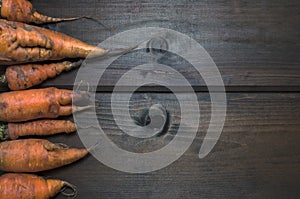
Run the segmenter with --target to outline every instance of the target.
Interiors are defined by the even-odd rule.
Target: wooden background
[[[224,129],[220,139],[211,153],[204,159],[198,159],[198,153],[210,119],[210,99],[205,85],[199,75],[182,60],[173,61],[171,65],[190,81],[197,93],[202,115],[198,134],[193,144],[181,158],[171,165],[161,170],[145,174],[127,174],[109,168],[90,156],[74,164],[55,170],[40,173],[40,175],[64,179],[78,186],[78,198],[101,198],[105,199],[166,198],[174,199],[189,198],[299,198],[300,192],[300,33],[300,2],[296,0],[168,0],[161,1],[155,0],[109,0],[42,0],[31,0],[37,10],[47,15],[68,17],[89,15],[98,19],[111,28],[107,29],[93,21],[86,20],[46,25],[45,27],[68,34],[94,45],[117,33],[134,28],[143,27],[158,27],[169,28],[184,33],[199,42],[213,58],[221,73],[227,90],[228,111]],[[109,107],[110,94],[116,81],[129,69],[150,59],[151,55],[146,52],[140,52],[141,57],[131,54],[120,59],[107,71],[98,90],[97,99],[101,101],[101,106],[97,107],[97,113],[105,131],[121,147],[139,151],[147,150],[166,144],[176,133],[177,119],[180,115],[177,101],[173,94],[159,87],[150,87],[134,95],[131,105],[132,114],[139,116],[156,101],[163,104],[171,115],[169,127],[164,134],[145,141],[140,145],[132,145],[130,138],[122,133],[115,124]],[[42,87],[53,86],[72,89],[76,72],[75,70],[43,83]],[[70,135],[61,135],[47,138],[52,141],[66,143],[72,146],[82,146],[77,133]],[[159,62],[170,65],[169,57],[163,57]],[[0,91],[6,91],[7,87],[1,87]],[[56,199],[63,198],[60,194]]]

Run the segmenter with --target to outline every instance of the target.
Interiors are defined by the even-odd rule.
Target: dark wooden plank
[[[208,94],[198,94],[201,111],[201,121],[198,134],[192,145],[182,157],[171,165],[161,170],[150,173],[137,175],[124,173],[108,168],[91,156],[84,159],[75,164],[51,171],[40,173],[43,175],[65,179],[77,185],[79,193],[78,198],[200,198],[297,198],[299,194],[300,168],[300,136],[299,132],[300,124],[300,94],[251,93],[235,94],[228,94],[228,111],[225,126],[219,141],[211,153],[204,159],[198,159],[198,153],[209,122],[210,114],[210,100]],[[132,116],[140,116],[142,112],[154,103],[160,102],[166,107],[170,114],[170,126],[165,134],[144,141],[137,145],[135,141],[122,133],[115,124],[110,109],[110,94],[100,93],[96,98],[102,102],[101,107],[97,107],[98,118],[105,132],[116,144],[128,150],[139,152],[147,150],[156,149],[168,143],[176,133],[176,127],[180,113],[175,97],[170,94],[135,94],[132,99],[131,108]],[[82,146],[80,140],[76,134],[71,135],[50,137],[49,140],[66,143],[72,146]],[[194,117],[191,111],[190,118]]]
[[[243,1],[237,0],[227,1],[223,0],[201,1],[180,0],[168,1],[130,1],[76,0],[70,1],[66,0],[56,1],[51,0],[39,1],[31,1],[40,12],[53,16],[63,16],[67,17],[89,15],[101,20],[105,24],[115,28],[111,30],[106,30],[94,21],[86,20],[48,25],[49,28],[68,34],[92,44],[96,44],[117,33],[134,28],[143,27],[159,27],[170,28],[189,35],[206,48],[219,68],[227,88],[239,91],[238,86],[257,87],[261,86],[275,90],[279,88],[287,90],[299,90],[300,76],[299,66],[300,62],[300,32],[298,27],[300,18],[300,3],[296,0],[283,1],[277,0],[252,1],[248,0]],[[127,56],[115,63],[103,79],[103,86],[113,86],[118,77],[130,68],[146,61],[152,60],[150,54],[141,56]],[[167,57],[160,59],[161,63],[169,64],[187,77],[193,86],[198,87],[205,86],[202,80],[192,67],[188,67],[187,63],[179,60],[172,62]],[[49,81],[43,85],[71,86],[74,80],[75,70],[53,81]]]
[[[195,1],[191,0],[155,1],[138,1],[62,0],[58,1],[48,0],[41,1],[33,0],[31,1],[40,12],[53,16],[63,16],[68,17],[88,14],[99,19],[115,29],[106,30],[97,23],[87,20],[47,25],[46,27],[68,34],[94,45],[119,32],[133,28],[155,26],[174,29],[190,36],[203,45],[218,65],[228,91],[242,92],[249,91],[277,91],[281,93],[228,93],[228,113],[224,129],[219,141],[211,153],[206,158],[199,160],[198,155],[209,121],[210,111],[209,95],[205,93],[198,93],[201,111],[201,121],[198,134],[189,150],[177,161],[166,168],[152,173],[136,175],[119,172],[105,166],[90,156],[76,163],[56,170],[40,173],[40,175],[65,179],[77,185],[79,193],[78,198],[240,198],[299,198],[300,164],[299,132],[300,124],[300,93],[283,93],[287,91],[300,91],[299,51],[300,37],[299,31],[300,9],[299,1],[293,0],[287,1],[273,0],[253,1],[229,0]],[[115,124],[111,114],[109,94],[99,93],[96,98],[102,103],[97,109],[100,122],[108,136],[121,147],[137,152],[155,150],[167,144],[175,135],[180,116],[179,108],[173,95],[159,92],[163,89],[150,87],[144,90],[158,93],[143,93],[134,95],[131,105],[133,116],[140,117],[153,102],[159,102],[166,106],[170,114],[170,124],[167,132],[153,139],[147,139],[143,142],[126,136]],[[106,74],[98,90],[111,91],[114,84],[123,73],[135,66],[153,60],[152,54],[144,52],[126,55],[112,65]],[[198,91],[206,91],[203,81],[187,63],[178,58],[172,60],[170,55],[160,59],[160,63],[169,64],[185,76]],[[46,82],[41,87],[54,86],[62,88],[72,88],[76,71],[72,71],[52,80]],[[77,134],[49,137],[49,140],[66,143],[72,146],[83,146]],[[0,91],[4,91],[6,87],[0,87]],[[190,117],[194,118],[191,111]]]

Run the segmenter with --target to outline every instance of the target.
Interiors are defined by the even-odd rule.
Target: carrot
[[[67,18],[55,18],[43,15],[38,12],[34,9],[32,4],[30,1],[26,0],[0,0],[1,16],[2,17],[8,19],[6,20],[21,22],[30,24],[31,23],[37,24],[54,23],[66,21],[72,21],[82,19],[89,19],[98,23],[103,26],[107,28],[107,27],[98,20],[92,17],[86,16]]]
[[[25,198],[46,199],[56,196],[60,191],[64,195],[68,197],[75,198],[77,194],[77,191],[75,186],[65,181],[60,180],[56,179],[45,179],[41,177],[31,174],[21,174],[10,173],[0,176],[0,193],[1,199],[23,199]],[[65,188],[69,188],[72,192],[68,193],[66,192]]]
[[[9,65],[33,62],[37,62],[51,60],[60,60],[66,58],[85,58],[91,53],[93,57],[105,55],[112,51],[117,51],[126,52],[132,49],[105,49],[87,44],[77,39],[68,36],[64,34],[39,27],[33,26],[18,22],[14,22],[0,19],[0,65]]]
[[[77,62],[73,62],[66,61],[62,62],[47,64],[34,64],[16,65],[8,67],[6,69],[5,75],[0,76],[0,81],[4,84],[8,83],[8,87],[12,90],[23,90],[34,86],[40,84],[44,81],[49,78],[52,78],[60,74],[61,72],[70,70],[77,67],[81,65],[82,61]]]
[[[20,91],[15,91],[3,93],[0,94],[0,121],[9,122],[20,122],[37,119],[44,118],[56,118],[60,116],[67,116],[72,114],[72,112],[81,111],[92,107],[90,106],[80,107],[72,106],[72,97],[76,100],[84,97],[82,93],[76,93],[70,90],[59,89],[55,88],[46,88],[44,89],[36,89]]]
[[[5,123],[0,123],[0,140],[3,140],[10,139],[14,140],[21,136],[25,136],[34,135],[43,136],[52,135],[60,133],[70,133],[76,131],[76,127],[74,123],[68,120],[39,120],[35,121],[20,123],[11,123],[3,124]]]
[[[23,140],[19,140],[7,141],[0,143],[0,170],[8,172],[38,172],[52,169],[60,167],[65,165],[70,164],[82,158],[88,154],[88,150],[86,149],[68,148],[66,145],[57,143],[52,143],[47,140],[37,139],[25,139]]]
[[[67,21],[71,21],[76,20],[81,18],[83,17],[67,18],[54,18],[43,15],[39,13],[34,9],[32,4],[30,1],[26,0],[2,0],[1,12],[1,16],[11,21],[17,21],[27,23],[33,23],[38,24],[49,23]]]

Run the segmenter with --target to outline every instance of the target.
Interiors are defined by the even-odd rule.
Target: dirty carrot
[[[38,24],[49,23],[67,21],[71,21],[76,20],[81,18],[83,17],[65,18],[55,18],[46,16],[39,13],[33,8],[33,6],[31,2],[27,0],[2,0],[1,11],[1,16],[11,21],[17,21],[27,23],[33,23]]]
[[[58,143],[53,143],[47,140],[37,139],[25,139],[23,140],[19,140],[7,141],[0,143],[0,170],[8,172],[38,172],[52,169],[60,167],[65,165],[70,164],[82,158],[88,154],[88,150],[86,149],[68,148],[66,145]]]
[[[0,11],[1,17],[2,17],[8,20],[13,21],[21,22],[31,24],[31,23],[36,24],[54,23],[59,22],[68,21],[72,21],[80,19],[89,19],[98,23],[102,25],[107,28],[107,27],[98,20],[92,17],[88,16],[75,17],[67,18],[57,18],[51,17],[41,14],[34,9],[32,4],[30,1],[26,0],[0,0]]]
[[[82,61],[75,62],[63,61],[65,62],[60,62],[48,64],[32,64],[16,65],[7,67],[6,70],[5,74],[0,77],[0,82],[3,84],[7,84],[10,89],[13,90],[23,90],[37,85],[41,83],[49,78],[52,78],[58,75],[62,72],[64,71],[68,71],[81,65]]]
[[[76,131],[76,127],[74,123],[68,120],[39,120],[35,121],[19,123],[0,123],[0,140],[4,140],[9,139],[14,140],[18,138],[18,137],[25,136],[33,135],[44,136],[52,135],[60,133],[70,133]]]
[[[24,174],[8,173],[0,176],[0,193],[1,199],[22,199],[26,198],[45,199],[52,198],[60,192],[67,197],[75,198],[77,194],[77,190],[75,186],[65,181],[60,180],[56,179],[45,179],[36,175],[30,174]],[[66,192],[66,189],[70,189],[69,193]]]
[[[52,31],[44,28],[33,26],[18,22],[14,22],[0,19],[0,65],[9,65],[33,62],[37,62],[51,60],[60,60],[66,58],[85,58],[89,55],[92,57],[96,57],[105,55],[114,51],[114,53],[124,53],[137,47],[125,49],[106,49],[90,45],[79,40],[58,32]]]
[[[84,93],[80,93],[74,92],[70,90],[59,89],[51,87],[51,88],[40,89],[36,89],[20,91],[5,92],[0,94],[0,121],[7,122],[20,122],[37,119],[44,118],[56,118],[60,116],[66,116],[70,115],[74,112],[84,110],[92,106],[84,106],[82,107],[72,106],[72,99],[77,100],[83,99],[86,97]]]

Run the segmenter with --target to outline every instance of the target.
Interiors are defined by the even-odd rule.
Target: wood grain
[[[187,198],[299,198],[300,166],[300,111],[300,31],[299,27],[300,17],[300,2],[296,0],[283,1],[279,0],[209,0],[204,1],[190,0],[146,0],[142,1],[134,0],[121,1],[117,0],[42,0],[31,0],[35,7],[41,13],[56,17],[68,17],[88,15],[98,19],[110,28],[105,28],[95,21],[87,20],[45,25],[44,27],[65,33],[95,46],[109,37],[126,30],[143,27],[159,27],[168,28],[184,33],[199,42],[207,51],[218,66],[225,84],[228,98],[228,111],[224,129],[221,136],[212,152],[205,159],[199,159],[198,154],[209,123],[210,115],[210,98],[202,78],[186,61],[170,54],[160,58],[157,62],[171,66],[187,78],[197,93],[201,111],[201,120],[197,136],[192,145],[181,158],[168,167],[155,172],[137,175],[124,173],[109,168],[90,156],[76,163],[56,170],[39,173],[44,176],[64,179],[78,186],[79,198],[111,198],[115,199],[162,198],[182,199]],[[146,110],[154,103],[162,103],[168,111],[170,120],[164,133],[151,139],[141,140],[127,136],[116,125],[110,110],[110,93],[118,79],[127,71],[140,64],[151,62],[158,59],[146,50],[127,54],[114,62],[106,72],[97,89],[97,99],[100,105],[96,108],[99,122],[110,139],[120,147],[135,152],[146,152],[159,149],[167,144],[176,136],[177,128],[180,122],[180,111],[175,96],[162,87],[144,87],[132,97],[130,105],[131,115],[136,121],[143,122]],[[54,86],[60,88],[72,89],[77,71],[74,70],[46,82],[40,87]],[[79,147],[83,145],[75,132],[71,135],[61,135],[46,138],[52,141]],[[6,87],[0,86],[0,91],[7,91]],[[185,124],[184,130],[188,131],[189,124]],[[189,116],[192,120],[194,115],[192,110]],[[1,66],[0,75],[6,69]],[[97,136],[91,132],[88,136]],[[60,195],[57,199],[64,198]],[[124,117],[125,122],[129,119]]]
[[[211,153],[204,159],[198,159],[198,153],[209,122],[210,108],[209,94],[198,94],[202,116],[198,134],[191,147],[181,158],[171,165],[161,170],[152,173],[136,175],[123,173],[109,168],[90,156],[75,164],[51,171],[42,173],[42,175],[66,179],[78,186],[79,198],[138,198],[259,198],[297,198],[299,194],[300,165],[300,148],[299,144],[300,138],[299,130],[300,126],[300,94],[279,94],[234,93],[228,95],[228,111],[225,126],[219,141]],[[158,93],[160,94],[135,94],[132,99],[131,108],[132,117],[139,115],[153,103],[161,102],[167,109],[170,114],[170,126],[165,134],[137,143],[134,139],[127,136],[116,126],[110,111],[110,94],[98,94],[97,99],[101,101],[101,106],[97,107],[97,112],[104,132],[111,138],[113,142],[124,149],[139,152],[147,150],[154,150],[169,143],[176,134],[176,127],[179,116],[178,105],[175,97],[170,94]],[[48,138],[52,141],[67,143],[72,146],[83,146],[75,133],[69,136],[58,136]],[[193,117],[192,111],[189,117]]]
[[[265,87],[264,90],[280,91],[284,90],[291,91],[299,91],[300,79],[299,67],[300,63],[300,31],[298,27],[300,20],[300,3],[296,0],[282,1],[276,0],[252,1],[229,0],[196,1],[186,0],[158,1],[119,1],[87,0],[89,1],[75,0],[71,1],[67,0],[56,1],[50,0],[41,1],[33,0],[32,2],[40,12],[53,16],[62,16],[67,17],[89,15],[100,20],[106,25],[113,29],[107,29],[93,21],[87,20],[47,25],[47,27],[70,35],[92,44],[96,45],[110,36],[129,29],[143,27],[160,27],[169,28],[186,34],[201,44],[208,52],[218,66],[227,87],[235,91],[244,90],[239,86],[246,86],[254,91],[258,87]],[[146,60],[154,57],[148,56],[125,57],[113,65],[103,80],[103,86],[111,87],[124,72]],[[187,77],[193,86],[202,88],[206,86],[196,72],[185,62],[177,60],[172,64],[166,57],[159,61],[170,65]],[[62,75],[54,81],[48,81],[45,85],[69,86],[73,84],[76,71]]]

